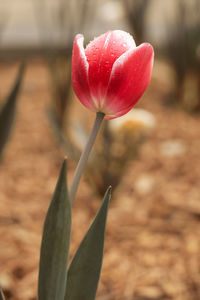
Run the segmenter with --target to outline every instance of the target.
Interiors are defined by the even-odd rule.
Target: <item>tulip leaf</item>
[[[2,289],[0,287],[0,300],[5,300],[5,299]]]
[[[17,76],[14,84],[7,98],[3,107],[0,112],[0,157],[1,155],[5,145],[7,142],[10,135],[11,130],[14,120],[16,108],[17,96],[18,96],[21,85],[25,67],[24,63],[23,65],[22,63],[18,71],[18,75]]]
[[[65,300],[94,300],[97,290],[101,269],[103,256],[104,244],[105,230],[107,215],[109,201],[110,199],[111,189],[109,188],[105,194],[104,199],[100,208],[94,220],[85,236],[72,260],[71,264],[68,271],[66,292],[65,296]]]
[[[65,160],[62,166],[57,184],[45,220],[42,240],[40,258],[39,274],[38,293],[38,300],[64,300],[67,276],[67,268],[71,229],[71,205],[69,200],[66,182],[66,162]]]

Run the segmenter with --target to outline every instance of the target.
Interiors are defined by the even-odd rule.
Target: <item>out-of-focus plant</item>
[[[8,96],[4,103],[4,104],[0,111],[0,160],[1,160],[4,148],[8,141],[10,136],[14,121],[16,112],[16,107],[18,96],[20,89],[24,72],[24,65],[23,63],[20,67],[14,84],[10,91]]]
[[[86,179],[97,195],[101,198],[104,194],[108,182],[110,183],[114,192],[116,187],[119,187],[120,182],[130,163],[132,160],[136,159],[141,146],[146,140],[154,127],[156,122],[154,116],[144,109],[135,108],[129,112],[122,118],[117,118],[104,123],[101,132],[101,136],[88,162],[86,170]],[[67,141],[70,139],[72,144],[75,149],[82,150],[87,139],[87,132],[83,128],[82,124],[73,124],[69,127],[70,131]],[[66,143],[65,146],[69,153],[70,149]],[[77,161],[77,156],[73,158]]]
[[[104,125],[102,132],[101,138],[88,164],[87,173],[86,173],[89,183],[101,198],[109,181],[114,191],[119,184],[131,161],[136,159],[141,146],[144,143],[155,124],[155,119],[152,114],[142,109],[134,108],[122,118],[111,120]],[[92,168],[95,164],[96,168]]]
[[[48,1],[34,1],[35,10],[41,37],[46,37],[45,40],[41,40],[41,44],[45,43],[49,50],[50,55],[48,55],[46,60],[49,72],[50,86],[52,100],[51,105],[48,111],[50,115],[49,116],[53,126],[58,126],[63,130],[68,121],[68,116],[70,112],[70,107],[72,95],[71,91],[71,57],[73,38],[76,33],[80,31],[84,32],[87,21],[91,22],[94,16],[95,9],[94,2],[90,0],[59,0],[51,7]]]
[[[70,75],[71,63],[71,59],[72,58],[60,55],[55,57],[49,58],[47,63],[49,71],[52,102],[49,112],[51,114],[50,119],[52,121],[58,125],[62,130],[64,126],[68,119],[69,110],[71,101],[71,82]]]
[[[137,42],[138,43],[140,43],[144,41],[145,29],[145,19],[147,10],[151,1],[149,0],[133,0],[135,1],[129,0],[125,0],[121,2],[124,5],[125,11],[127,18],[128,21]]]
[[[199,0],[195,0],[190,2],[180,0],[176,1],[177,11],[176,22],[170,28],[170,23],[168,24],[170,32],[167,38],[167,42],[165,46],[164,53],[173,66],[175,73],[174,97],[177,102],[188,110],[193,111],[200,110],[200,57],[199,53],[200,45],[200,4]]]

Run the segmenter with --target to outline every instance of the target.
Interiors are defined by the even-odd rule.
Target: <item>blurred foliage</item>
[[[50,77],[50,84],[52,99],[52,103],[50,108],[52,116],[54,113],[54,119],[59,127],[63,128],[68,118],[71,95],[71,57],[74,37],[76,33],[84,32],[86,24],[90,19],[90,24],[94,16],[95,6],[95,1],[87,0],[58,0],[51,10],[47,10],[48,2],[46,1],[34,1],[35,8],[35,12],[38,22],[38,28],[41,33],[47,27],[52,29],[46,37],[46,41],[41,41],[41,43],[46,43],[50,49],[55,45],[66,48],[66,55],[60,55],[56,52],[46,59]]]
[[[164,53],[172,65],[175,71],[176,77],[174,96],[176,101],[189,111],[200,111],[200,20],[199,16],[200,12],[200,0],[191,1],[190,3],[180,0],[176,1],[177,9],[177,14],[175,26],[171,27],[170,33],[167,38],[167,42],[164,50]]]
[[[16,109],[17,100],[21,85],[24,72],[25,65],[23,64],[22,64],[19,69],[15,82],[2,108],[1,107],[0,116],[0,159],[2,158],[3,150],[9,139],[13,125],[14,119],[15,119]]]
[[[139,128],[133,126],[129,126],[122,128],[118,128],[115,133],[110,127],[108,122],[106,121],[103,127],[102,134],[101,138],[97,144],[96,150],[91,158],[88,165],[86,174],[88,181],[93,189],[100,198],[105,191],[105,187],[108,183],[112,186],[114,193],[119,185],[127,168],[131,161],[136,158],[141,145],[144,140],[144,136],[140,132]],[[95,168],[93,167],[95,164]]]
[[[147,0],[135,0],[133,1],[127,0],[122,1],[122,2],[124,6],[126,15],[131,29],[134,33],[135,41],[136,39],[136,44],[140,44],[140,43],[144,42],[145,28],[145,23],[146,13],[148,8],[151,1]]]
[[[166,30],[166,34],[163,45],[158,44],[155,48],[156,57],[164,58],[172,67],[175,74],[175,78],[172,78],[172,89],[169,93],[170,97],[170,102],[175,103],[186,109],[188,111],[200,111],[200,17],[200,1],[196,0],[190,1],[178,0],[168,4],[175,13],[175,18],[168,14],[166,19],[165,12],[160,10],[160,12],[163,16],[164,23],[162,25]],[[153,4],[152,1],[142,0],[126,0],[122,2],[124,5],[127,18],[130,27],[138,44],[145,41],[147,37],[147,27],[146,22],[149,7]]]
[[[108,183],[112,186],[114,193],[120,184],[127,169],[132,161],[137,158],[138,153],[143,143],[144,143],[155,124],[155,120],[153,115],[144,110],[135,108],[122,118],[105,121],[103,127],[102,134],[97,143],[94,153],[89,162],[86,175],[90,184],[95,192],[100,198],[104,193],[105,189]]]
[[[64,124],[67,122],[72,95],[71,92],[72,87],[71,84],[71,57],[62,56],[58,56],[48,60],[48,66],[50,78],[50,84],[52,100],[51,108],[50,108],[52,115],[54,115],[55,120],[60,128],[63,128]]]

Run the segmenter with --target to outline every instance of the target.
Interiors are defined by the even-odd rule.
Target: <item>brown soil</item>
[[[140,107],[147,109],[155,115],[158,124],[151,136],[141,149],[138,157],[131,165],[116,193],[110,207],[108,219],[105,252],[102,272],[97,299],[102,300],[156,300],[161,299],[200,300],[200,167],[200,118],[164,104],[163,97],[168,88],[155,67],[155,72],[151,86],[141,102]],[[12,136],[4,154],[3,162],[0,168],[0,283],[4,290],[7,299],[18,300],[36,299],[39,252],[43,222],[47,208],[53,192],[62,160],[65,154],[56,141],[46,115],[46,109],[50,100],[47,69],[40,61],[33,61],[28,65],[19,102],[17,116]],[[100,203],[83,178],[73,210],[73,226],[71,256],[75,250],[88,227]],[[16,73],[16,64],[1,65],[0,70],[1,79],[0,83],[1,97],[5,95],[11,85]],[[171,146],[179,144],[178,151],[166,150],[166,140]],[[68,166],[70,181],[75,165],[70,160]],[[87,111],[76,101],[77,108],[82,115]],[[95,118],[91,112],[90,119]]]

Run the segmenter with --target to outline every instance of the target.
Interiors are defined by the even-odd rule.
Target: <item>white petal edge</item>
[[[88,70],[89,66],[85,53],[84,47],[83,44],[84,40],[84,36],[82,34],[78,34],[76,40],[77,45],[80,52],[80,56],[84,62],[84,64],[88,75]]]
[[[85,52],[84,45],[83,47],[84,40],[84,36],[82,34],[78,34],[76,38],[76,43],[78,47],[79,51],[80,58],[82,61],[85,67],[85,69],[87,77],[87,81],[88,81],[88,76],[89,64],[86,57]],[[91,98],[93,102],[93,105],[91,105],[91,103],[89,99],[88,98],[88,102],[87,100],[88,106],[92,111],[96,111],[96,107],[98,106],[98,103],[90,93]],[[89,86],[89,82],[86,83],[88,83],[88,88]]]

